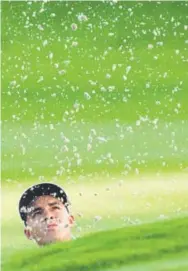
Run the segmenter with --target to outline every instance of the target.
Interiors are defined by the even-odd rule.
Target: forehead
[[[50,203],[56,203],[62,205],[64,204],[58,199],[53,197],[54,196],[47,195],[43,195],[45,196],[41,196],[36,199],[32,205],[36,207],[36,206],[40,206],[43,207],[49,204]]]

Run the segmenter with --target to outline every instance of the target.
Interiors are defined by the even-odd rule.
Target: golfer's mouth
[[[53,230],[57,228],[58,226],[58,224],[54,223],[53,224],[49,224],[47,227],[48,230]]]

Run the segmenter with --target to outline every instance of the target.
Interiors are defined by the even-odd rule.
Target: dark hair
[[[21,197],[19,203],[19,211],[21,219],[23,220],[26,225],[28,209],[29,205],[30,207],[36,199],[41,196],[48,195],[58,199],[63,203],[69,213],[68,205],[70,205],[67,195],[63,189],[63,188],[51,183],[42,183],[33,186],[26,190]]]

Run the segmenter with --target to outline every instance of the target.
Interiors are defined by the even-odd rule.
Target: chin
[[[54,243],[58,242],[58,239],[54,238],[49,238],[38,242],[39,245],[43,246]]]
[[[68,241],[72,238],[71,237],[70,233],[66,232],[50,231],[48,231],[45,236],[42,236],[44,237],[40,239],[37,243],[42,246],[45,245],[51,244],[52,243]]]
[[[71,239],[67,237],[69,236],[61,235],[63,236],[55,235],[49,235],[48,238],[44,239],[43,243],[45,244],[49,244],[58,242],[62,242],[70,240]]]

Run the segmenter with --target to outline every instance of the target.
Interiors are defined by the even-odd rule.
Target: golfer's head
[[[25,229],[24,232],[28,239],[32,239],[36,241],[39,245],[43,245],[55,242],[62,241],[66,241],[71,239],[71,228],[75,219],[70,214],[68,208],[68,201],[67,196],[63,190],[59,187],[53,184],[44,183],[46,184],[40,184],[28,189],[22,196],[20,200],[19,209],[21,217],[24,221],[25,225]]]

